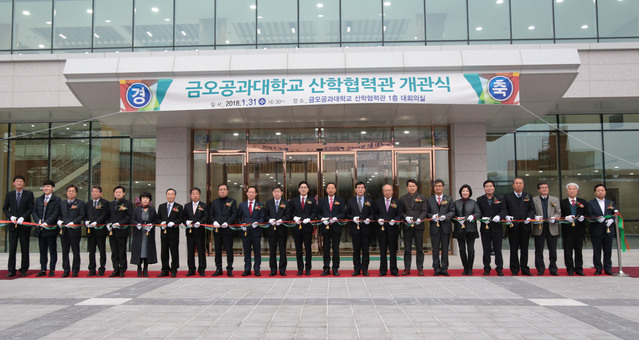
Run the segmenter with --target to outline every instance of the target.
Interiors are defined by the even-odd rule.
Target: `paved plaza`
[[[439,277],[351,277],[346,260],[341,278],[298,278],[289,264],[289,277],[211,278],[209,270],[206,278],[59,278],[39,278],[22,278],[0,281],[0,339],[163,339],[167,338],[202,339],[428,339],[639,339],[639,279],[606,276],[566,277],[537,277],[507,276]],[[623,258],[629,266],[639,264],[638,257],[631,252]],[[452,255],[452,268],[460,268],[459,258]],[[321,269],[321,261],[314,261],[314,270]],[[0,261],[6,264],[6,254],[1,254]],[[32,264],[37,263],[37,255],[32,253]],[[585,259],[591,259],[591,253],[586,250]]]

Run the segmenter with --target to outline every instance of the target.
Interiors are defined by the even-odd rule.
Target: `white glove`
[[[370,219],[368,218],[363,222],[367,225],[370,223]]]
[[[320,219],[322,220],[320,221],[324,222],[329,220],[329,218],[328,217],[324,217]]]
[[[377,220],[378,224],[383,225],[384,223],[384,219],[381,218]]]
[[[192,221],[191,220],[187,220],[186,223],[187,227],[191,227]]]
[[[580,216],[579,216],[578,220],[579,222],[583,222],[585,219],[586,218],[582,215]]]
[[[14,222],[15,223],[17,219],[16,216],[11,216],[10,218],[11,222]]]
[[[258,227],[258,223],[257,222],[253,222],[251,226],[253,227],[251,228],[257,228]]]
[[[529,224],[531,220],[532,219],[528,218],[524,221],[524,224]]]
[[[46,227],[49,225],[45,222],[42,222],[41,225],[42,227]]]
[[[413,221],[413,217],[409,216],[405,217],[406,222],[408,223],[412,223]]]
[[[535,220],[537,221],[541,221],[543,218],[543,216],[535,216]]]
[[[63,223],[63,221],[62,220],[58,220],[57,223],[58,226],[61,227]]]
[[[216,221],[214,221],[213,226],[219,228],[220,226],[220,224]]]
[[[329,225],[330,223],[328,219],[324,220],[324,218],[322,221],[324,225]]]
[[[415,222],[416,225],[418,225],[422,223],[421,219],[418,218]]]
[[[497,215],[493,217],[492,221],[496,223],[498,223],[500,221],[500,217],[501,216]]]
[[[616,214],[619,213],[619,210],[614,210],[615,215]]]
[[[602,223],[606,220],[605,219],[602,215],[601,217],[598,217],[597,222]]]
[[[282,219],[278,219],[276,222],[276,225],[279,226],[283,223]]]
[[[354,216],[353,218],[353,222],[359,224],[360,220],[359,221],[359,216]]]
[[[392,226],[396,225],[395,224],[395,222],[396,221],[393,220],[389,221],[389,225]]]
[[[609,227],[614,223],[614,220],[613,219],[609,219],[607,220],[606,221],[606,226]]]
[[[93,222],[90,224],[92,228],[93,226],[95,228],[97,226],[97,222],[93,221],[95,222]]]
[[[432,214],[431,220],[433,221],[437,221],[439,219],[439,215],[438,214],[434,214],[433,216]]]
[[[469,222],[473,222],[475,218],[474,219],[474,215],[470,215],[467,217],[467,221]]]
[[[22,225],[24,221],[24,217],[19,217],[17,220],[17,224],[18,224]]]
[[[137,225],[137,229],[140,230],[141,230],[142,225],[138,223]]]
[[[166,221],[162,221],[161,224],[163,226],[164,226],[168,223]]]
[[[506,218],[507,222],[512,222],[514,218],[513,216],[507,215]]]
[[[163,224],[162,223],[161,229],[164,230],[167,228],[167,225]]]
[[[85,221],[85,224],[87,228],[88,228],[91,222],[89,221]]]
[[[440,220],[438,221],[443,221],[447,218],[446,217],[445,215],[440,215],[438,219]]]
[[[168,222],[167,227],[169,227],[170,228],[175,226],[175,223],[173,222]]]
[[[296,215],[293,219],[295,223],[300,223],[301,219],[301,218],[297,216]]]
[[[556,218],[555,217],[551,217],[549,222],[551,223],[551,224],[556,222]]]
[[[339,220],[335,217],[334,216],[331,220],[331,223],[334,223],[338,221]]]
[[[228,227],[228,223],[226,222],[225,222],[220,226],[223,228],[227,228]]]
[[[70,222],[66,224],[67,227],[71,227],[73,224],[73,222]]]
[[[112,227],[120,227],[120,224],[118,223],[114,223],[113,222]]]
[[[276,223],[274,222],[277,221],[273,218],[269,219],[268,223],[272,225]]]
[[[194,225],[195,228],[199,228],[200,226],[200,222],[196,222]]]
[[[565,217],[566,221],[571,222],[569,223],[573,223],[575,218],[573,215],[569,215]]]
[[[107,230],[110,231],[112,230],[112,226],[110,223],[106,225]]]
[[[310,218],[306,218],[302,221],[305,225],[306,224],[310,223]]]
[[[245,227],[241,227],[242,231],[246,232],[247,230],[247,228]]]

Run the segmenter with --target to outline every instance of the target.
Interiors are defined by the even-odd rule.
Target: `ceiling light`
[[[106,19],[105,22],[106,23],[111,23],[111,20],[110,19]]]
[[[351,31],[351,27],[349,26],[347,26],[347,32],[350,32]]]
[[[323,18],[325,16],[323,14],[319,14],[318,16],[319,18]]]
[[[291,30],[294,35],[295,33],[296,32],[294,27],[292,27]]]
[[[502,0],[497,0],[496,3],[499,4],[503,4],[504,1]]]
[[[169,22],[172,20],[169,18],[165,18],[164,20],[165,22]]]
[[[261,34],[261,31],[259,27],[257,30],[257,34]]]
[[[564,1],[562,0],[556,0],[557,3],[561,3]]]
[[[536,27],[532,25],[527,28],[530,30],[534,30],[535,28]]]
[[[364,131],[359,132],[363,135],[364,135],[368,132]]]
[[[476,31],[480,31],[484,29],[480,26],[475,28]]]
[[[281,136],[281,132],[276,132],[275,135],[277,136]]]
[[[589,26],[585,24],[586,25],[582,25],[581,28],[582,29],[587,29]]]
[[[225,43],[228,44],[231,42],[228,40],[226,40]]]
[[[187,35],[185,31],[184,32],[183,30],[179,32],[184,36],[186,36]]]
[[[150,10],[152,10],[152,12],[159,12],[159,9],[156,7],[154,7]]]
[[[26,10],[25,10],[21,13],[26,16],[31,15],[30,11]]]
[[[615,169],[619,169],[619,166],[614,166]]]
[[[408,134],[411,132],[408,130],[404,130],[404,134]]]
[[[99,39],[101,37],[96,33],[94,33],[94,37]]]
[[[257,16],[258,19],[262,19],[264,17],[260,16]]]
[[[146,34],[150,37],[152,37],[153,36],[151,32],[149,31],[147,31]]]
[[[540,170],[537,172],[542,173],[543,173],[543,170]]]
[[[39,44],[38,46],[39,48],[43,48],[46,47],[42,44]]]
[[[92,9],[88,9],[87,8],[86,13],[91,14],[93,13],[93,10]]]
[[[317,3],[316,6],[318,8],[323,8],[324,6],[324,4],[322,3]]]
[[[388,2],[384,2],[384,6],[388,7],[389,5],[390,7],[391,3],[390,1],[386,1]]]
[[[239,136],[239,133],[235,132],[234,134],[233,132],[233,136]]]
[[[66,39],[68,38],[64,35],[62,34],[59,34],[59,38],[60,36],[62,39]]]
[[[51,21],[47,21],[46,23],[45,21],[45,24],[50,25],[53,23]]]
[[[251,4],[253,5],[250,5],[250,9],[255,10],[256,9],[256,5],[255,4]]]

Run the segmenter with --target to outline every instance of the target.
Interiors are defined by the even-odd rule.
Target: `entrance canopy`
[[[409,47],[349,48],[216,51],[114,54],[100,58],[67,59],[64,72],[69,87],[81,103],[101,122],[132,134],[146,133],[155,127],[181,127],[211,129],[240,128],[307,128],[311,127],[445,125],[457,123],[485,123],[488,132],[511,131],[536,119],[528,110],[539,116],[545,115],[556,105],[575,79],[580,62],[576,49],[538,48],[518,49],[507,46],[491,49],[481,46],[456,47],[452,50],[442,47]],[[450,78],[451,88],[445,95],[456,92],[455,84],[464,84],[476,98],[470,103],[465,96],[433,100],[426,94],[426,100],[412,102],[381,100],[350,102],[332,101],[306,102],[302,105],[244,105],[234,93],[222,107],[214,105],[222,101],[210,101],[214,108],[193,107],[188,100],[184,102],[184,110],[176,100],[182,97],[171,88],[165,93],[152,95],[173,104],[167,111],[158,103],[156,110],[120,112],[128,106],[122,103],[122,84],[146,83],[156,85],[160,81],[176,84],[199,80],[204,84],[208,78],[220,82],[254,78],[267,79],[305,79],[308,85],[313,78],[332,77],[346,78],[371,77],[394,78],[399,89],[399,79],[438,77]],[[516,78],[518,101],[500,102],[481,92],[481,82],[485,87],[491,77],[503,74]],[[186,100],[189,96],[184,86],[176,86]],[[391,93],[401,99],[402,92]]]

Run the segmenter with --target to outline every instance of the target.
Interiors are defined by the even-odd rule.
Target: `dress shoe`
[[[89,272],[87,275],[87,277],[91,277],[96,276],[96,272]]]
[[[299,269],[301,270],[298,270],[297,275],[298,276],[302,276],[303,274],[303,270]]]
[[[441,272],[439,271],[434,271],[433,276],[437,276],[441,275]]]
[[[397,276],[395,277],[399,276],[399,272],[395,272],[397,273],[391,273],[392,276]]]
[[[161,272],[161,273],[156,276],[159,277],[166,277],[170,275],[166,272]]]
[[[287,276],[286,272],[284,271],[280,271],[280,276]]]
[[[441,275],[446,276],[450,276],[450,274],[445,270],[441,272]]]
[[[556,272],[550,272],[550,275],[553,276],[558,276],[558,273]]]
[[[186,275],[188,277],[193,276],[196,274],[193,272],[188,272]]]
[[[224,275],[223,274],[223,270],[221,269],[217,269],[212,275],[212,277],[216,277]]]
[[[461,275],[464,276],[468,275],[467,270],[468,269],[464,269]]]
[[[606,270],[604,271],[606,275],[608,275],[612,276],[613,275],[612,271],[608,270]]]
[[[143,272],[143,277],[149,277],[148,271],[146,270],[144,271]]]
[[[386,275],[386,272],[381,272],[380,270],[379,276],[381,277]]]
[[[325,276],[330,275],[330,270],[326,269],[325,268],[321,274],[321,276]]]
[[[467,274],[469,276],[473,276],[473,270],[472,269],[468,269]]]
[[[174,278],[177,276],[177,272],[171,272],[170,276]]]
[[[504,276],[504,274],[502,270],[495,270],[497,271],[497,275],[500,276]]]
[[[119,275],[118,271],[114,271],[107,277],[118,277]]]
[[[64,271],[62,275],[63,278],[70,276],[70,272],[68,271]]]
[[[528,272],[522,272],[522,275],[527,276],[532,276],[532,273]]]
[[[576,271],[575,274],[579,276],[584,276],[586,275],[582,272],[584,271]]]
[[[234,277],[234,275],[232,271],[227,271],[227,277]]]
[[[104,276],[105,272],[104,270],[99,270],[98,275],[100,277]]]
[[[248,276],[252,275],[251,274],[250,271],[244,271],[242,274],[243,277]]]
[[[368,271],[363,271],[362,275],[366,277],[370,276],[369,275]]]
[[[333,276],[340,276],[340,274],[338,270],[339,269],[334,269],[332,270]]]
[[[271,271],[269,275],[271,277],[275,276],[276,275],[276,271]]]
[[[55,277],[55,271],[50,270],[48,276],[49,277]]]
[[[576,275],[572,272],[568,272],[568,276],[573,276]]]
[[[202,271],[198,272],[200,277],[204,277],[205,275],[205,271]]]
[[[46,271],[40,271],[39,273],[34,276],[38,277],[41,277],[46,276]]]
[[[418,276],[424,276],[424,272],[423,269],[418,269]]]
[[[26,277],[27,275],[27,273],[25,272],[21,272],[20,275],[20,277]]]
[[[355,271],[350,275],[354,277],[356,276],[358,276],[361,274],[359,272]]]
[[[309,269],[310,270],[306,270],[305,273],[306,276],[310,276],[311,274],[311,270]]]
[[[601,275],[602,273],[602,271],[600,270],[596,270],[594,273],[594,275]]]
[[[125,271],[121,271],[120,273],[119,271],[119,277],[123,278],[124,276],[125,278]]]
[[[539,276],[543,276],[544,274],[544,272],[538,271],[537,274]]]
[[[261,272],[259,271],[255,271],[255,276],[260,277],[261,276]]]
[[[72,272],[72,277],[78,277],[78,272]]]
[[[512,272],[511,270],[511,275],[514,276],[518,276],[518,272]]]
[[[484,276],[489,276],[490,274],[490,270],[484,270],[483,275]]]
[[[404,276],[410,275],[410,271],[409,269],[405,269],[402,273],[401,275]]]
[[[16,276],[16,273],[14,272],[9,272],[7,276],[7,278],[14,277]]]

